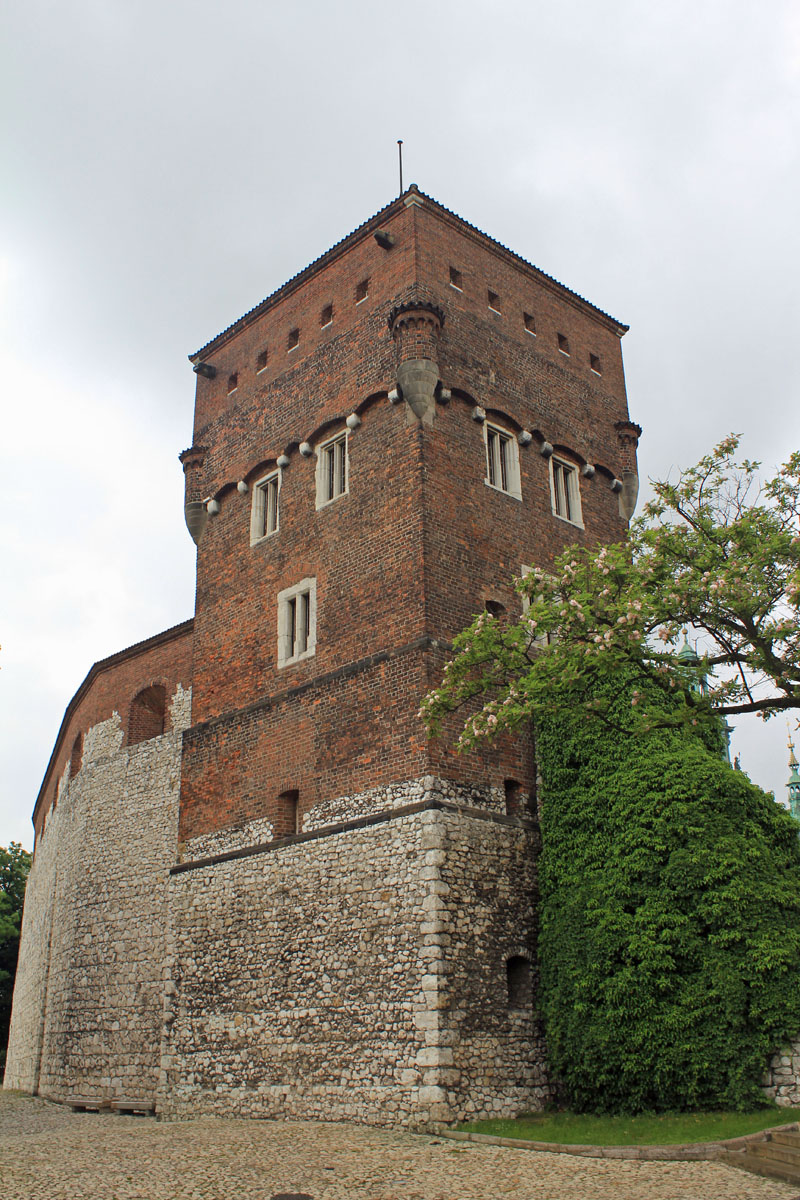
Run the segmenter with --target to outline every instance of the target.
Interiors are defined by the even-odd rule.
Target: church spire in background
[[[800,820],[800,773],[798,761],[795,755],[794,744],[789,734],[788,746],[790,753],[789,764],[790,774],[787,786],[789,794],[789,802],[791,813],[796,819]]]

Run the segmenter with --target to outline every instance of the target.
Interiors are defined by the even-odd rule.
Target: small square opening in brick
[[[536,334],[535,317],[529,313],[523,313],[523,320],[526,331],[534,335]]]
[[[263,349],[258,355],[256,365],[257,372],[261,372],[266,368],[268,361],[268,349]]]
[[[493,311],[500,313],[500,299],[498,294],[490,289],[487,291],[488,303],[488,307]]]
[[[368,295],[369,280],[368,278],[359,282],[356,287],[355,298],[357,304],[360,303],[366,299]]]
[[[236,390],[238,386],[238,372],[234,372],[229,375],[227,387],[229,394]]]
[[[558,347],[559,351],[566,355],[570,355],[570,346],[568,338],[561,333],[557,334]]]
[[[458,290],[463,290],[462,272],[451,266],[449,269],[449,273],[450,285]]]
[[[324,327],[331,324],[333,319],[333,305],[328,303],[322,310],[320,317],[320,325]]]
[[[599,375],[602,374],[602,364],[599,356],[593,353],[590,353],[590,366],[591,370]]]
[[[299,328],[295,327],[289,331],[287,345],[288,352],[294,349],[299,345],[300,332]]]

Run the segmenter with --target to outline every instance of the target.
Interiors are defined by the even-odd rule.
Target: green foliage
[[[458,638],[442,684],[423,701],[421,714],[434,734],[449,713],[466,712],[459,744],[462,749],[562,708],[609,720],[609,706],[604,683],[624,670],[635,677],[628,710],[614,712],[618,726],[646,731],[656,725],[695,727],[713,722],[714,714],[758,713],[763,716],[800,707],[800,453],[796,455],[759,489],[756,463],[734,461],[737,439],[731,436],[696,466],[682,472],[677,483],[654,482],[655,498],[622,544],[601,548],[572,547],[548,570],[536,568],[517,582],[527,609],[517,621],[505,622],[482,613]],[[681,628],[691,625],[701,640],[703,659],[694,675],[680,666],[678,641]],[[708,677],[704,690],[697,687],[701,675]]]
[[[787,1113],[776,1106],[768,1106],[749,1113],[738,1112],[650,1113],[628,1116],[597,1114],[579,1114],[563,1110],[530,1114],[514,1119],[500,1118],[462,1124],[457,1128],[477,1133],[542,1142],[583,1145],[620,1146],[643,1145],[667,1145],[712,1142],[744,1136],[786,1123]]]
[[[542,1006],[551,1064],[577,1111],[629,1112],[752,1107],[764,1099],[758,1084],[771,1053],[800,1030],[800,845],[795,821],[776,802],[724,761],[698,737],[679,729],[661,728],[609,738],[602,725],[562,711],[557,719],[548,716],[539,723],[538,743],[543,780],[540,953]],[[603,698],[611,715],[629,705],[629,689],[618,679]]]
[[[772,1051],[800,1031],[800,848],[794,819],[720,757],[721,716],[740,713],[771,714],[800,707],[800,453],[761,485],[757,463],[734,461],[739,439],[731,436],[673,482],[654,482],[654,498],[619,546],[569,548],[549,570],[535,568],[517,582],[524,611],[515,621],[482,613],[457,639],[441,685],[426,697],[419,713],[435,736],[456,713],[461,720],[460,750],[531,724],[537,732],[543,781],[540,955],[542,1002],[551,1061],[575,1108],[622,1111],[747,1107],[762,1100],[758,1082]],[[677,643],[686,625],[700,637],[702,658],[695,667],[683,661]]]
[[[11,842],[8,848],[0,847],[0,1066],[4,1061],[9,1028],[14,980],[16,970],[23,903],[26,883],[32,859],[30,854],[17,843]]]
[[[8,897],[15,912],[21,914],[23,906],[25,890],[32,860],[32,855],[18,843],[12,841],[8,848],[0,846],[0,892]]]

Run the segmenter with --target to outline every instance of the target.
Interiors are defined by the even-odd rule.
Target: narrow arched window
[[[165,729],[166,711],[166,688],[162,685],[152,685],[138,693],[131,705],[128,730],[128,744],[132,745],[162,735]]]
[[[83,736],[80,732],[76,737],[72,748],[70,760],[70,778],[74,778],[80,770],[82,761],[83,749]]]
[[[288,790],[278,795],[277,808],[273,829],[273,833],[276,838],[294,835],[300,831],[299,796],[298,790]]]
[[[513,956],[506,961],[507,990],[508,1004],[509,1009],[529,1009],[532,1003],[532,984],[530,960],[521,956]]]

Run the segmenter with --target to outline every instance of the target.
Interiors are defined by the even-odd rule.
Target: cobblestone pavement
[[[749,1175],[714,1162],[674,1163],[593,1160],[565,1155],[451,1142],[434,1137],[350,1125],[312,1122],[285,1123],[211,1118],[172,1123],[141,1117],[73,1113],[63,1107],[16,1093],[0,1091],[0,1196],[5,1200],[267,1200],[280,1195],[301,1193],[316,1200],[548,1200],[797,1200],[797,1188]]]

